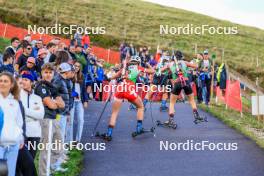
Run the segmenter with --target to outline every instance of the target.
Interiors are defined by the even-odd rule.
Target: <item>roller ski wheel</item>
[[[202,117],[198,116],[200,117],[195,118],[194,123],[197,124],[204,122],[208,122],[207,117]]]
[[[160,112],[168,112],[169,108],[167,107],[160,107]]]
[[[140,132],[134,132],[130,135],[134,138],[140,135],[147,133],[154,133],[155,131],[155,127],[153,127],[149,130],[147,130],[143,128],[142,129]]]
[[[175,122],[172,123],[168,121],[164,122],[162,122],[159,120],[157,120],[156,123],[157,126],[165,127],[175,129],[176,131],[177,125]]]
[[[109,142],[110,141],[112,140],[112,136],[109,136],[105,133],[101,134],[98,132],[96,132],[95,137],[97,137]]]

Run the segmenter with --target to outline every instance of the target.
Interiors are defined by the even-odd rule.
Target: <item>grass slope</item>
[[[236,24],[195,13],[179,9],[167,7],[137,0],[122,0],[118,1],[108,0],[74,0],[70,1],[66,0],[55,1],[49,0],[44,0],[40,1],[34,0],[0,0],[0,19],[5,22],[11,23],[26,28],[28,24],[36,24],[42,26],[49,26],[55,24],[56,15],[59,23],[64,25],[75,24],[89,26],[102,26],[106,27],[106,35],[95,35],[91,36],[92,40],[97,45],[105,47],[117,48],[119,43],[124,40],[135,43],[137,45],[150,45],[154,50],[158,44],[165,48],[176,48],[181,49],[190,57],[194,51],[194,43],[198,43],[198,51],[202,51],[205,47],[211,48],[216,46],[218,49],[218,55],[220,55],[220,48],[225,48],[225,58],[229,66],[237,71],[253,80],[259,75],[262,87],[264,87],[264,64],[263,60],[264,56],[263,49],[264,51],[264,31],[259,29]],[[159,33],[159,25],[166,25],[175,26],[191,24],[198,26],[205,24],[212,26],[238,26],[238,30],[239,34],[235,35],[171,35],[161,36]],[[261,67],[256,70],[256,61],[251,59],[257,57],[259,55]],[[222,60],[218,57],[218,63]]]

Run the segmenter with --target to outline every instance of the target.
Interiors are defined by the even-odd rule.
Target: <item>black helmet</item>
[[[183,53],[181,51],[177,50],[175,54],[175,55],[177,59],[178,60],[182,60],[183,58]]]

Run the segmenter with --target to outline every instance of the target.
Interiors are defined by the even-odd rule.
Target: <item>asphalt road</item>
[[[178,125],[177,130],[169,129],[161,127],[156,127],[156,138],[150,132],[133,139],[130,134],[135,130],[136,122],[136,115],[135,111],[128,111],[128,104],[124,103],[120,112],[118,121],[113,133],[113,140],[105,144],[105,150],[85,151],[84,169],[81,176],[166,176],[168,175],[179,176],[264,176],[264,150],[261,149],[251,140],[225,125],[217,119],[199,110],[200,114],[207,116],[209,122],[198,124],[193,123],[192,111],[188,104],[180,103],[176,105],[176,118]],[[103,107],[103,102],[92,102],[85,113],[85,123],[82,143],[103,143],[102,139],[91,138],[92,130]],[[191,150],[191,145],[187,148],[187,144],[182,145],[179,143],[187,143],[189,139],[189,144],[196,144],[197,148],[200,149],[198,144],[203,142],[206,145],[210,143],[211,149],[218,144],[222,149],[225,144],[226,150],[211,150],[207,146],[202,150]],[[98,131],[105,132],[107,127],[107,123],[111,112],[111,107],[109,104],[98,127]],[[159,112],[159,104],[152,103],[153,114],[154,120],[167,120],[167,112]],[[150,128],[152,124],[149,108],[145,114],[146,118],[143,123],[146,128]],[[168,151],[164,149],[164,145],[160,148],[161,142],[166,143],[167,140],[170,147]],[[229,148],[228,143],[234,145]],[[236,148],[237,145],[237,150],[229,150]]]

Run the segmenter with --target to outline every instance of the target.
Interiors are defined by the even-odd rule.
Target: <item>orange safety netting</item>
[[[238,81],[233,82],[233,83],[230,81],[228,81],[227,84],[226,94],[225,98],[227,106],[231,108],[232,109],[242,112],[242,101],[241,97],[240,82]]]
[[[6,24],[0,22],[0,33],[1,37],[6,38],[18,37],[20,40],[23,39],[26,34],[28,34],[28,31],[25,29],[17,27],[12,25]],[[113,64],[119,63],[120,61],[120,54],[119,52],[108,49],[100,48],[102,47],[93,46],[92,48],[92,52],[99,58],[103,59],[107,62]],[[37,40],[42,39],[45,44],[49,42],[56,37],[61,39],[61,42],[66,43],[64,44],[69,45],[71,40],[63,38],[51,35],[41,34],[31,34],[31,38],[34,40]]]

